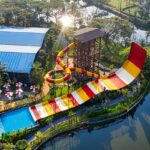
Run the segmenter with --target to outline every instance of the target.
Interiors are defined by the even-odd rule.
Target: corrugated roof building
[[[6,65],[7,71],[11,73],[25,73],[29,74],[31,71],[34,60],[37,53],[40,49],[42,45],[45,35],[48,30],[48,28],[43,28],[23,27],[12,27],[0,26],[0,62],[1,62]]]

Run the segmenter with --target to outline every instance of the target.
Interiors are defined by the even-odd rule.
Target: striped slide
[[[82,104],[94,97],[96,95],[106,90],[117,90],[127,86],[128,85],[139,75],[146,59],[146,50],[137,44],[133,42],[131,45],[131,49],[128,58],[119,70],[107,77],[102,78],[98,76],[96,80],[89,82],[78,89],[69,94],[49,100],[29,107],[30,112],[35,122],[41,119],[55,114],[72,108]],[[51,83],[51,81],[54,83],[58,83],[63,80],[64,80],[64,78],[60,80],[58,78],[59,81],[55,81],[55,79],[51,79],[48,77]],[[71,71],[69,68],[68,72],[66,71],[67,74],[64,76],[68,75],[71,76]],[[65,70],[68,67],[64,67]]]
[[[66,52],[67,53],[70,49],[71,50],[76,47],[77,43],[72,43],[59,52],[56,58],[57,63],[64,69],[62,70],[53,70],[48,72],[45,76],[45,80],[49,82],[50,83],[51,83],[55,84],[64,82],[68,80],[71,76],[71,72],[76,72],[87,75],[88,76],[95,78],[105,78],[108,76],[101,76],[95,73],[88,71],[81,69],[83,68],[73,67],[71,68],[67,67],[67,65],[63,62],[62,58]],[[61,73],[59,72],[64,72],[67,74],[64,77],[56,79],[52,79],[52,74],[57,73]]]

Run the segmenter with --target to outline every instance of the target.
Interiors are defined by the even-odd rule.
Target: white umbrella
[[[5,85],[3,87],[7,90],[5,91],[9,91],[10,85],[9,83],[5,83],[7,84],[3,84]]]
[[[16,93],[18,97],[21,98],[22,96],[23,90],[22,89],[18,89],[15,91],[15,95]]]
[[[22,82],[17,82],[16,85],[16,87],[20,88],[23,84]]]
[[[13,92],[8,92],[4,95],[10,100],[12,100]]]
[[[31,85],[30,88],[34,94],[36,92],[37,86],[33,85]]]

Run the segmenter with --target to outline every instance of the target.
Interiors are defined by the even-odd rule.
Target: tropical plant
[[[47,20],[47,22],[50,16],[53,17],[54,17],[56,23],[58,26],[58,20],[59,16],[63,13],[65,7],[64,2],[63,0],[55,1],[57,0],[50,0],[49,2],[48,0],[45,6],[45,12]]]
[[[49,125],[53,123],[52,122],[54,118],[54,116],[51,116],[47,118],[46,121]]]
[[[71,110],[69,110],[68,114],[70,126],[71,126],[73,122],[73,118],[74,112]]]
[[[16,142],[16,146],[17,150],[25,150],[27,148],[28,144],[27,140],[23,139],[24,140],[19,140]]]
[[[31,83],[32,82],[34,84],[39,84],[41,86],[43,82],[43,78],[44,74],[42,66],[40,62],[36,61],[33,65],[33,69],[31,73],[32,79]]]
[[[6,142],[4,141],[10,141],[10,134],[8,133],[2,133],[2,141]]]
[[[36,135],[35,136],[36,139],[38,143],[40,142],[43,136],[44,135],[40,132],[42,131],[37,131]]]
[[[14,150],[15,146],[11,143],[4,143],[3,145],[3,149],[6,150]]]

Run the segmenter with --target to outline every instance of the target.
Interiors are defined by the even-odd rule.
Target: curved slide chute
[[[129,55],[127,59],[119,70],[107,77],[102,77],[96,74],[86,71],[82,71],[82,69],[75,69],[77,68],[71,69],[66,67],[66,66],[61,59],[61,58],[64,54],[64,53],[70,49],[75,47],[74,43],[70,45],[65,49],[58,54],[57,61],[63,68],[66,73],[66,74],[63,78],[59,79],[53,79],[49,76],[54,72],[49,72],[46,77],[46,80],[51,83],[59,83],[65,81],[70,78],[71,74],[71,71],[75,71],[86,74],[95,78],[97,79],[92,81],[91,81],[69,94],[49,100],[29,107],[29,109],[34,120],[37,121],[41,119],[72,108],[82,104],[94,97],[96,95],[107,90],[117,90],[127,86],[128,85],[139,75],[144,64],[146,57],[146,50],[137,44],[133,42],[131,45],[131,49]]]
[[[61,83],[68,80],[71,76],[71,72],[76,72],[87,75],[87,76],[95,78],[105,78],[108,76],[101,76],[93,72],[88,71],[81,69],[83,68],[73,67],[71,68],[67,67],[67,65],[63,62],[62,58],[64,55],[64,54],[73,49],[76,47],[77,43],[72,43],[70,44],[58,53],[57,57],[56,58],[56,62],[64,69],[62,70],[53,70],[48,72],[45,77],[45,80],[49,82],[49,83],[58,84],[56,83]],[[59,72],[64,72],[67,74],[64,77],[56,79],[52,79],[52,74],[55,73],[61,73]]]

